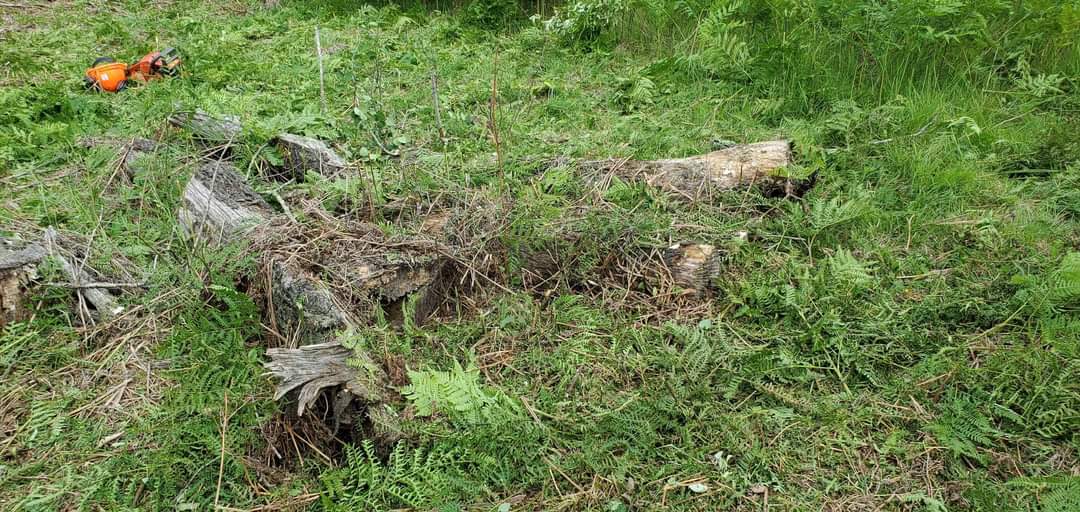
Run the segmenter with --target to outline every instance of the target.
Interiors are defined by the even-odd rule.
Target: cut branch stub
[[[251,187],[232,165],[224,162],[213,161],[201,167],[191,179],[185,189],[181,208],[178,214],[181,225],[189,235],[201,237],[214,243],[248,232],[254,227],[269,220],[272,212],[270,207]]]
[[[696,200],[707,196],[713,191],[730,189],[783,179],[776,176],[776,172],[792,163],[791,141],[786,140],[777,140],[735,146],[706,154],[684,158],[643,161],[614,159],[580,162],[580,168],[589,171],[609,172],[621,178],[633,181],[641,181],[660,188],[688,200]]]
[[[29,283],[37,278],[36,269],[48,252],[41,245],[3,238],[0,238],[0,328],[10,322],[22,320],[24,316],[23,305],[24,296]]]
[[[204,143],[214,146],[228,146],[240,139],[243,129],[237,116],[214,116],[200,110],[193,112],[179,112],[169,116],[168,120],[170,124],[187,130],[197,139]]]
[[[284,171],[280,177],[284,179],[303,180],[306,172],[311,171],[326,177],[334,177],[340,175],[347,166],[346,162],[324,142],[316,139],[287,133],[282,133],[275,138],[274,142],[281,151],[284,159]]]

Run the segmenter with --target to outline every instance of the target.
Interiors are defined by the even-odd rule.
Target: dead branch
[[[50,227],[45,230],[44,239],[49,256],[57,260],[65,274],[75,287],[77,294],[91,304],[101,317],[105,318],[117,315],[123,311],[123,307],[119,305],[114,297],[107,291],[97,288],[82,288],[81,284],[85,282],[91,282],[92,278],[83,270],[77,267],[71,262],[71,258],[63,251],[58,242],[58,234],[54,228]]]

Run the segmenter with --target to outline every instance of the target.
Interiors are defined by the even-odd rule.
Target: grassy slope
[[[322,502],[429,507],[454,501],[484,510],[510,500],[522,508],[761,509],[764,500],[782,510],[877,508],[1039,510],[1057,481],[1080,465],[1078,431],[1080,330],[1075,319],[1080,175],[1076,92],[1041,96],[1012,82],[949,67],[948,55],[932,54],[942,65],[905,58],[866,72],[857,52],[817,57],[834,73],[795,78],[778,70],[765,85],[716,81],[672,67],[655,48],[627,45],[587,53],[532,28],[499,36],[462,27],[457,19],[297,1],[268,12],[248,3],[68,2],[5,12],[0,97],[1,222],[5,230],[31,235],[30,226],[54,225],[90,236],[99,268],[117,251],[133,260],[151,283],[143,315],[124,331],[96,335],[71,327],[65,290],[43,290],[33,322],[7,327],[0,348],[4,375],[0,388],[0,507],[17,509],[209,507],[216,501],[222,415],[228,413],[220,503],[241,508],[327,496]],[[801,202],[740,193],[689,210],[637,187],[618,187],[581,226],[597,236],[586,255],[603,255],[613,234],[664,244],[692,238],[730,248],[722,295],[704,312],[658,322],[612,306],[619,298],[565,295],[546,301],[524,294],[494,296],[482,304],[489,313],[418,329],[372,331],[369,342],[420,370],[476,362],[491,392],[509,397],[478,418],[452,415],[411,425],[412,441],[383,463],[356,452],[341,470],[310,457],[271,485],[246,456],[265,452],[260,430],[275,413],[261,369],[255,305],[235,289],[247,269],[243,261],[190,249],[176,233],[174,214],[179,192],[197,161],[195,147],[164,129],[168,112],[195,108],[242,115],[248,130],[240,158],[252,159],[268,136],[285,128],[337,141],[353,160],[379,151],[369,132],[377,129],[388,142],[425,150],[412,166],[368,162],[380,201],[468,187],[495,194],[497,175],[483,121],[496,52],[503,140],[516,207],[513,225],[519,241],[548,236],[572,207],[591,196],[566,175],[554,171],[535,187],[528,159],[540,155],[659,157],[706,152],[713,137],[749,141],[784,135],[799,141],[804,165],[821,171],[819,183]],[[187,58],[187,76],[114,95],[88,94],[77,87],[84,66],[101,53],[128,60],[166,44],[179,46]],[[74,144],[81,135],[164,137],[172,143],[130,187],[112,179],[114,155],[108,148],[84,149]],[[433,129],[429,68],[437,61],[449,146],[443,151]],[[321,115],[311,37],[318,22],[326,49],[328,114]],[[314,183],[310,191],[337,202],[346,186]],[[1076,64],[1037,60],[1076,81]],[[755,235],[748,244],[729,243],[740,229]],[[798,60],[790,70],[814,69]]]

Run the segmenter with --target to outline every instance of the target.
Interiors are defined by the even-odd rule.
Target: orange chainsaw
[[[85,72],[84,81],[87,88],[110,92],[118,92],[124,89],[131,80],[143,82],[164,76],[174,76],[179,73],[181,62],[181,57],[175,48],[168,48],[159,52],[151,52],[135,63],[130,65],[120,63],[109,57],[99,57]]]

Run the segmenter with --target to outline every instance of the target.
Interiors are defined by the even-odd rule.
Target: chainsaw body
[[[131,80],[144,82],[164,76],[176,76],[179,72],[182,60],[176,48],[168,48],[159,52],[155,51],[145,56],[134,64],[128,65],[117,62],[107,56],[96,59],[90,68],[86,71],[84,79],[87,88],[108,92],[118,92],[124,89]]]

